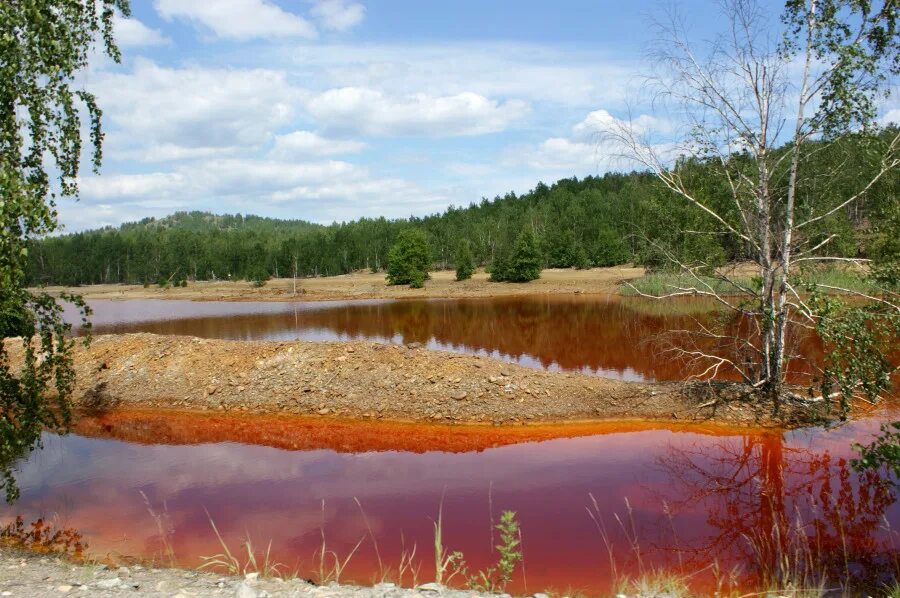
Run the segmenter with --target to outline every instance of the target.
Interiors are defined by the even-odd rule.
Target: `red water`
[[[123,411],[82,420],[70,437],[46,436],[44,447],[19,465],[20,501],[0,511],[0,519],[45,517],[83,533],[93,556],[121,555],[194,566],[222,551],[208,522],[211,517],[235,554],[246,536],[260,552],[271,542],[271,555],[290,572],[317,579],[315,555],[325,533],[327,548],[343,558],[363,539],[342,580],[371,583],[415,546],[419,583],[434,579],[433,524],[443,501],[444,546],[464,552],[472,570],[486,566],[493,560],[491,526],[505,509],[516,511],[522,527],[525,567],[517,570],[511,590],[517,593],[573,589],[607,595],[616,578],[665,567],[690,574],[691,585],[710,590],[718,580],[733,578],[749,589],[782,555],[796,552],[798,534],[771,535],[801,521],[800,536],[812,538],[818,558],[830,572],[846,572],[860,585],[897,575],[900,517],[895,491],[850,467],[851,443],[870,440],[881,422],[898,416],[898,408],[887,406],[863,419],[837,428],[760,433],[724,429],[630,423],[502,429],[345,422],[282,416],[159,414]],[[94,303],[96,332],[144,331],[238,339],[370,339],[388,342],[422,342],[434,347],[485,353],[538,367],[582,370],[619,378],[674,379],[690,370],[663,352],[659,334],[715,317],[691,303],[679,307],[683,315],[659,313],[645,303],[612,299],[551,297],[519,299],[333,303],[204,303],[156,301]]]
[[[851,442],[867,439],[884,414],[835,429],[753,434],[727,430],[654,427],[646,424],[500,429],[335,422],[276,416],[214,416],[120,412],[81,421],[74,436],[46,436],[45,447],[22,464],[18,477],[23,496],[15,506],[2,509],[4,521],[19,513],[28,520],[43,516],[82,532],[93,556],[128,555],[166,562],[167,542],[178,564],[194,566],[221,550],[210,527],[207,511],[235,553],[246,536],[261,551],[271,542],[272,558],[305,577],[318,578],[315,556],[324,528],[328,549],[344,557],[363,539],[343,578],[370,584],[380,572],[369,528],[376,539],[383,565],[396,567],[402,551],[416,547],[420,583],[433,579],[433,523],[443,499],[444,543],[449,549],[463,551],[473,568],[486,566],[492,558],[491,524],[505,508],[516,511],[522,526],[526,569],[517,571],[511,590],[518,592],[573,588],[592,594],[608,592],[615,577],[603,539],[587,508],[606,526],[618,575],[666,567],[692,573],[691,584],[708,589],[714,582],[712,561],[750,587],[760,567],[791,547],[764,542],[755,550],[751,540],[777,524],[786,529],[799,517],[805,534],[816,537],[823,557],[834,571],[843,571],[845,560],[858,578],[870,581],[889,574],[900,538],[888,527],[900,527],[900,510],[893,492],[870,475],[858,475],[847,464]]]
[[[665,351],[674,341],[699,343],[702,348],[711,348],[706,340],[673,335],[672,330],[696,330],[699,323],[709,326],[724,315],[713,311],[714,303],[688,300],[668,304],[613,296],[546,296],[441,300],[306,302],[201,302],[156,300],[92,302],[94,330],[97,334],[136,331],[241,340],[342,340],[361,339],[401,343],[420,342],[433,348],[488,355],[533,367],[582,371],[607,377],[631,380],[676,380],[705,369],[708,364],[691,364]],[[805,356],[817,359],[821,350],[808,339],[790,337],[788,343],[798,347]],[[790,366],[795,373],[805,371],[804,362],[794,361]]]

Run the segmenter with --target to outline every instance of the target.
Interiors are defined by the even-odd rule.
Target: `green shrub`
[[[471,278],[475,270],[475,265],[469,241],[464,239],[460,242],[455,256],[456,274],[456,281],[462,281],[467,280]]]
[[[390,285],[408,284],[417,288],[421,288],[429,277],[428,272],[431,265],[431,252],[424,232],[418,229],[406,229],[399,234],[395,243],[388,254],[387,274],[386,278]]]
[[[583,246],[579,246],[576,250],[574,258],[574,262],[573,266],[579,270],[583,270],[590,269],[591,263],[587,253]]]
[[[606,267],[615,266],[628,262],[631,256],[626,244],[619,234],[610,229],[604,229],[598,234],[596,247],[594,253],[594,261],[597,266]]]
[[[509,257],[502,256],[492,265],[491,280],[502,282],[526,282],[540,278],[542,258],[538,242],[532,229],[527,227],[520,235],[516,243],[515,248]]]
[[[247,279],[252,285],[253,287],[260,288],[264,287],[271,277],[267,269],[258,265],[251,268],[249,273]]]

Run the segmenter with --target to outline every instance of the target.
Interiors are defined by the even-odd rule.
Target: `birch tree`
[[[93,169],[100,169],[102,144],[101,113],[94,96],[84,89],[75,88],[74,79],[86,67],[96,42],[116,62],[120,57],[112,34],[115,9],[128,16],[129,0],[5,0],[0,3],[0,329],[3,339],[0,343],[0,484],[9,502],[18,495],[10,467],[11,462],[37,446],[43,429],[66,432],[70,419],[70,397],[75,384],[71,353],[74,341],[66,335],[71,328],[63,319],[61,305],[47,293],[34,293],[26,288],[26,262],[30,240],[57,230],[56,198],[61,197],[77,198],[82,145],[82,125],[89,127]],[[22,364],[11,365],[8,350],[15,341],[21,344]],[[87,316],[87,308],[79,297],[66,297],[78,305]]]
[[[699,333],[740,350],[721,354],[684,348],[687,356],[707,362],[709,375],[726,368],[739,374],[745,382],[774,400],[776,409],[785,392],[785,376],[791,353],[787,337],[794,326],[825,333],[839,311],[812,299],[824,292],[839,292],[872,302],[881,322],[890,324],[882,332],[896,339],[898,309],[896,288],[869,292],[804,281],[804,272],[811,264],[836,264],[867,269],[867,258],[832,251],[842,235],[832,225],[849,210],[858,209],[876,187],[896,178],[900,164],[900,130],[877,125],[877,107],[890,92],[891,78],[900,73],[900,37],[897,30],[898,8],[897,0],[788,0],[778,30],[754,0],[727,0],[721,4],[726,31],[709,43],[693,44],[677,16],[661,28],[652,58],[656,67],[646,80],[656,105],[668,109],[676,122],[686,123],[681,135],[652,139],[638,119],[613,123],[605,133],[624,150],[624,155],[650,170],[675,199],[698,210],[711,226],[687,233],[727,237],[743,246],[756,274],[751,279],[725,274],[704,260],[685,264],[669,253],[685,281],[654,297],[707,296],[748,324],[740,337],[705,328]],[[863,389],[874,397],[889,383],[889,371],[849,371],[845,368],[821,369],[822,396],[809,398],[821,400]],[[841,159],[822,166],[817,157],[826,152],[840,153],[843,146],[870,153],[877,167],[854,178],[853,187],[829,185],[843,172]],[[708,188],[688,174],[694,163],[712,167],[724,185],[726,197],[713,198]],[[871,330],[872,320],[864,321],[864,330]]]

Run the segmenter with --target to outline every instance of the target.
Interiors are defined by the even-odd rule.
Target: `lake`
[[[497,537],[491,530],[503,510],[515,510],[521,524],[525,567],[516,571],[511,591],[577,590],[592,594],[608,592],[616,579],[664,567],[690,574],[692,584],[710,589],[729,580],[751,584],[808,537],[825,565],[868,581],[884,574],[897,557],[900,510],[893,490],[850,468],[851,443],[870,439],[880,422],[900,415],[892,402],[863,419],[834,428],[759,433],[699,426],[617,423],[497,429],[331,421],[304,417],[123,411],[83,418],[70,436],[45,435],[43,448],[19,464],[20,501],[2,509],[4,521],[21,514],[27,522],[41,516],[82,533],[93,556],[123,555],[194,567],[221,551],[210,518],[235,554],[246,537],[260,553],[271,543],[271,556],[286,572],[317,579],[320,545],[344,559],[355,549],[341,580],[371,583],[415,549],[419,583],[434,579],[433,524],[442,508],[445,547],[464,552],[471,570],[488,566]],[[95,333],[138,331],[235,339],[375,340],[382,342],[422,342],[431,347],[490,355],[535,367],[580,371],[623,379],[662,380],[684,376],[687,365],[660,353],[654,340],[662,332],[714,317],[693,305],[668,314],[642,302],[586,297],[305,303],[209,303],[162,301],[95,302]],[[796,531],[773,536],[771,529],[788,530],[800,522]]]

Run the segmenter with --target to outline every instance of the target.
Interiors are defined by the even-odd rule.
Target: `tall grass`
[[[729,569],[723,568],[713,554],[705,566],[685,565],[681,551],[691,554],[689,548],[682,548],[668,507],[663,510],[669,517],[673,540],[666,545],[673,563],[664,567],[653,564],[642,543],[630,501],[624,500],[624,514],[612,513],[609,527],[599,502],[591,494],[586,510],[603,543],[610,574],[609,596],[686,598],[704,595],[737,598],[780,596],[791,598],[813,598],[856,595],[860,590],[849,543],[838,520],[837,544],[825,542],[819,529],[804,522],[798,514],[790,521],[774,517],[771,529],[760,529],[742,537],[750,549],[751,560]],[[505,511],[496,523],[491,513],[492,550],[497,554],[497,563],[482,570],[470,572],[462,552],[449,550],[445,544],[442,496],[433,525],[434,581],[442,585],[462,585],[474,590],[493,593],[504,592],[518,564],[524,567],[519,525],[514,512]],[[391,580],[401,585],[418,586],[422,563],[415,546],[408,550],[401,533],[402,548],[398,565],[393,569],[383,560],[376,536],[360,501],[355,499],[367,531],[346,554],[340,555],[329,546],[326,533],[325,504],[322,500],[321,543],[312,555],[313,573],[318,584],[341,583],[350,564],[365,542],[371,542],[377,561],[377,583]],[[236,550],[230,547],[207,512],[211,528],[221,549],[219,553],[203,558],[201,569],[212,568],[234,575],[256,574],[260,577],[277,578],[298,577],[297,569],[289,573],[286,567],[272,558],[272,542],[262,551],[256,551],[248,535]],[[895,551],[894,563],[885,565],[892,569],[882,581],[872,580],[866,587],[868,595],[900,598],[900,551]],[[148,508],[161,530],[165,530],[164,517],[151,508],[145,496]],[[835,545],[844,547],[843,554],[835,554]],[[563,593],[569,597],[578,594],[577,589]],[[493,547],[495,529],[499,540]],[[705,588],[702,594],[693,586]],[[169,557],[174,563],[174,550]]]
[[[694,288],[703,291],[711,291],[723,296],[744,294],[741,288],[754,289],[756,284],[754,277],[743,275],[728,276],[727,280],[721,276],[702,276],[696,277],[682,273],[653,272],[636,279],[624,282],[619,288],[619,294],[626,296],[638,296],[642,294],[656,296],[660,296]],[[799,275],[798,289],[803,289],[806,284],[820,285],[820,290],[827,293],[841,293],[841,288],[853,292],[869,294],[878,292],[878,287],[863,270],[840,267],[809,268]]]

